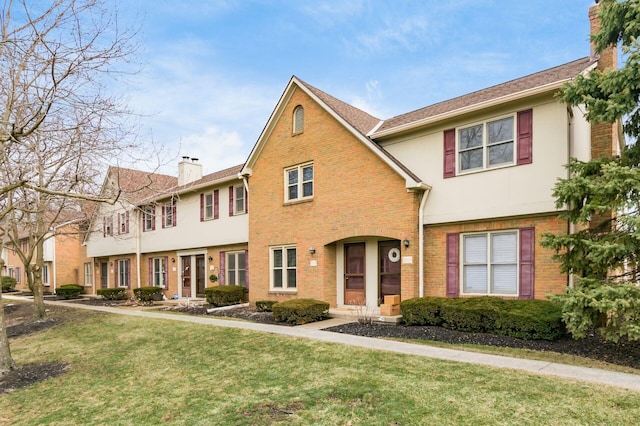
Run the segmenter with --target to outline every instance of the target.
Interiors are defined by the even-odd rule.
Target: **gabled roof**
[[[117,185],[115,189],[119,189],[122,191],[120,197],[132,204],[137,204],[142,200],[154,197],[164,193],[169,189],[177,186],[177,177],[161,174],[113,166],[108,169],[106,184],[112,178]],[[104,188],[104,189],[108,190],[111,188]]]
[[[281,115],[283,110],[296,88],[300,89],[313,99],[348,130],[361,142],[405,179],[406,188],[418,188],[425,189],[429,187],[417,176],[384,149],[367,137],[366,133],[372,130],[379,124],[380,120],[361,110],[335,98],[293,76],[276,106],[249,156],[242,170],[241,174],[250,176],[252,167],[260,153],[272,130]]]
[[[244,164],[240,164],[235,166],[208,174],[197,180],[180,186],[175,186],[167,189],[164,193],[154,197],[156,199],[164,198],[169,195],[178,194],[201,189],[213,185],[240,179],[239,174],[242,169]]]
[[[449,114],[458,114],[486,107],[488,103],[502,103],[512,98],[515,99],[533,94],[557,90],[566,82],[594,66],[596,62],[586,57],[562,65],[474,92],[429,106],[385,120],[370,136],[374,139],[378,137],[385,136],[422,125],[429,120],[434,120]]]

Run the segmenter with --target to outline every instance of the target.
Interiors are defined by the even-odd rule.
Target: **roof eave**
[[[477,103],[419,120],[394,127],[389,129],[374,133],[370,135],[371,139],[376,139],[413,130],[425,126],[452,118],[461,115],[473,112],[509,102],[549,92],[560,89],[564,84],[573,78],[565,79],[530,89],[491,99],[487,101]]]

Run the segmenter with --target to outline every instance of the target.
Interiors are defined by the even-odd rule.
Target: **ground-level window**
[[[93,285],[93,281],[92,264],[91,262],[85,262],[84,265],[84,285],[87,286],[91,286]]]
[[[274,290],[294,290],[297,286],[297,263],[296,246],[282,246],[280,247],[272,247],[270,252],[271,276],[271,288]]]
[[[462,294],[507,295],[517,295],[518,291],[518,234],[516,230],[507,232],[493,232],[466,234],[462,236]]]
[[[16,278],[15,275],[15,269],[12,267],[8,267],[8,276],[15,279]]]
[[[166,287],[167,277],[167,257],[156,257],[151,259],[151,281],[150,285],[158,287]]]
[[[49,271],[49,266],[48,264],[44,264],[42,268],[42,281],[43,285],[48,286],[50,285],[49,276],[50,276]]]
[[[17,283],[21,283],[21,271],[20,267],[15,267],[15,278]]]
[[[226,280],[228,285],[235,285],[246,286],[246,255],[244,251],[239,252],[226,252]]]
[[[130,287],[130,259],[121,259],[116,261],[117,269],[116,273],[117,285],[119,287]]]

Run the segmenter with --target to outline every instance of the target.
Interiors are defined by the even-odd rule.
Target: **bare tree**
[[[35,2],[24,0],[6,0],[0,14],[0,148],[0,230],[22,259],[35,297],[35,317],[44,317],[42,276],[44,240],[50,236],[55,224],[70,211],[80,211],[79,200],[116,202],[117,196],[104,200],[98,197],[100,176],[106,165],[134,148],[127,119],[129,113],[119,97],[111,95],[115,77],[122,74],[133,52],[135,31],[121,29],[112,4],[104,0],[55,0],[48,2]],[[13,367],[3,322],[0,326],[0,375]],[[29,250],[22,250],[18,241],[25,236],[30,240]]]

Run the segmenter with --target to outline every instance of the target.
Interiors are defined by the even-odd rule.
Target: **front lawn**
[[[518,372],[369,350],[235,329],[82,311],[83,316],[38,333],[11,339],[13,355],[18,364],[56,362],[69,365],[65,374],[0,396],[0,424],[32,425],[37,424],[139,424],[230,425],[313,424],[331,425],[502,424],[633,424],[640,415],[640,393]]]

